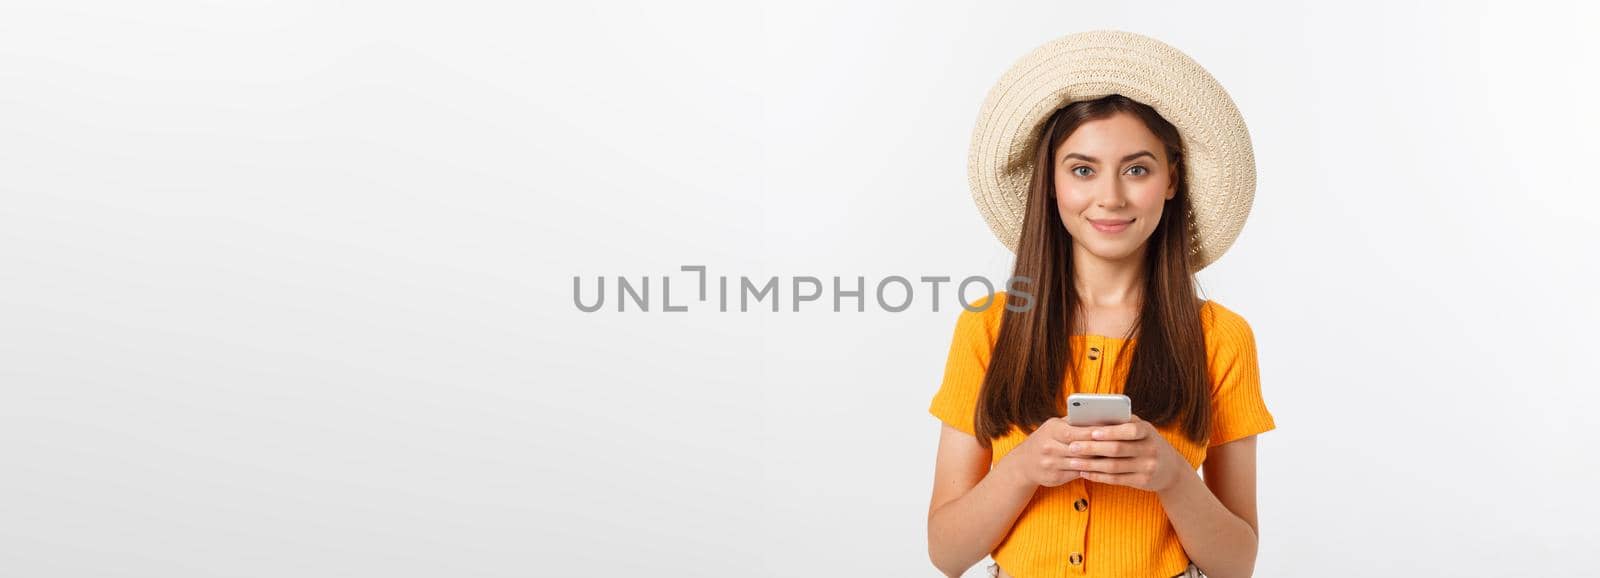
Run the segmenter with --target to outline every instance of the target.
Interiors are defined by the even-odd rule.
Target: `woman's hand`
[[[1067,465],[1071,457],[1067,447],[1075,439],[1088,440],[1092,429],[1069,426],[1064,418],[1053,417],[1043,423],[1022,442],[1005,456],[997,466],[1018,482],[1048,487],[1059,486],[1078,478],[1080,473]]]
[[[1192,469],[1188,463],[1156,430],[1154,426],[1135,415],[1129,423],[1113,426],[1105,426],[1071,429],[1088,431],[1088,435],[1069,433],[1068,454],[1065,467],[1079,472],[1080,477],[1090,481],[1133,487],[1159,493],[1173,486],[1182,474]]]

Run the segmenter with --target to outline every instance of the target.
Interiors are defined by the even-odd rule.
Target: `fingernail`
[[[1092,432],[1092,436],[1097,439],[1104,438],[1104,430],[1095,430]]]
[[[1069,451],[1074,452],[1079,452],[1082,448],[1081,443],[1075,442],[1069,444]]]

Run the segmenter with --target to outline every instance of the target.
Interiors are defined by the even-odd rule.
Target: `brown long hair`
[[[1140,311],[1131,333],[1137,336],[1131,351],[1118,357],[1130,361],[1124,393],[1132,399],[1134,414],[1160,427],[1180,422],[1185,437],[1203,443],[1210,426],[1209,379],[1191,251],[1195,249],[1181,139],[1178,130],[1151,107],[1115,93],[1098,99],[1071,103],[1054,113],[1045,123],[1036,150],[1013,278],[1032,280],[1032,307],[1025,307],[1028,296],[1007,294],[1007,304],[976,409],[975,426],[984,447],[1016,426],[1030,433],[1050,417],[1065,415],[1065,383],[1069,361],[1079,357],[1072,349],[1068,331],[1075,326],[1081,300],[1075,288],[1070,235],[1061,220],[1055,190],[1053,161],[1058,147],[1082,124],[1121,112],[1136,115],[1163,144],[1177,182],[1175,198],[1167,200],[1159,223],[1147,241]]]

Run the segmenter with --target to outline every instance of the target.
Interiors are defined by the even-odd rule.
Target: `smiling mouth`
[[[1093,227],[1097,230],[1102,232],[1111,233],[1119,232],[1124,230],[1136,219],[1120,220],[1101,220],[1089,219]]]

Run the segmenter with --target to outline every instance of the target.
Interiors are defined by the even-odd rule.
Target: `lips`
[[[1096,230],[1107,233],[1115,233],[1125,230],[1135,219],[1129,219],[1122,220],[1114,219],[1107,219],[1103,220],[1089,219],[1092,225]]]

